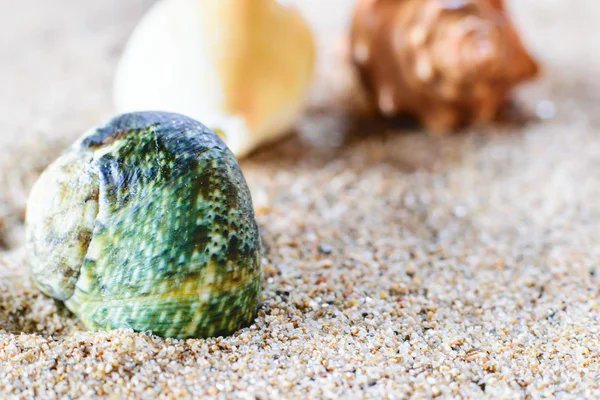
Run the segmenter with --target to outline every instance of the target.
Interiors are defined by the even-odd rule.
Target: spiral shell
[[[362,82],[379,111],[384,115],[409,115],[416,118],[429,130],[442,133],[468,123],[485,123],[495,119],[502,108],[508,101],[511,92],[515,86],[538,75],[539,66],[525,48],[510,20],[502,0],[359,0],[355,11],[350,38],[353,62],[360,74]]]
[[[44,293],[60,300],[90,329],[132,328],[136,331],[150,331],[160,336],[181,338],[227,335],[251,323],[255,315],[261,287],[260,242],[249,190],[233,155],[216,135],[198,122],[178,114],[154,112],[123,114],[87,133],[45,171],[34,186],[27,207],[27,247],[33,280]]]

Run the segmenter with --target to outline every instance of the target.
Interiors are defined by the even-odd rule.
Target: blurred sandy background
[[[414,128],[376,121],[353,121],[328,101],[332,57],[351,7],[351,1],[298,1],[320,37],[319,78],[312,93],[313,105],[298,127],[298,135],[256,153],[241,163],[252,190],[265,248],[265,299],[255,325],[227,339],[172,341],[129,332],[84,333],[75,319],[59,304],[40,295],[29,283],[22,248],[22,224],[26,194],[38,174],[65,146],[90,127],[112,115],[111,90],[113,70],[129,33],[152,1],[85,0],[0,0],[0,246],[3,250],[0,257],[0,397],[52,397],[53,392],[73,398],[93,396],[187,398],[209,395],[222,398],[425,398],[434,396],[532,398],[556,395],[562,398],[600,397],[600,316],[598,300],[600,285],[600,59],[600,3],[594,0],[515,0],[508,2],[525,41],[546,67],[543,79],[520,90],[518,100],[531,119],[433,139]]]

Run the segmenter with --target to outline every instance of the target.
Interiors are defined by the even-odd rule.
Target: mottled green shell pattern
[[[137,331],[150,331],[160,336],[180,338],[228,335],[252,322],[257,309],[261,287],[260,242],[249,191],[235,158],[219,138],[200,123],[178,114],[146,112],[121,115],[86,134],[41,175],[30,196],[27,215],[27,241],[33,279],[44,293],[64,301],[67,307],[78,316],[89,329],[131,328]]]

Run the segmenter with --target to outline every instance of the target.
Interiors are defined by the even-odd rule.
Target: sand
[[[172,340],[128,331],[86,332],[61,304],[42,295],[30,283],[22,247],[24,206],[28,190],[39,173],[74,137],[113,114],[110,96],[113,70],[128,34],[151,1],[0,0],[0,284],[0,398],[295,398],[300,399],[383,398],[567,398],[600,397],[600,244],[600,182],[600,50],[597,39],[600,5],[595,1],[556,0],[511,1],[511,7],[527,42],[547,68],[542,80],[519,91],[518,100],[527,117],[509,124],[467,129],[462,134],[440,138],[429,136],[410,126],[350,118],[339,105],[328,103],[331,69],[322,61],[320,79],[311,95],[313,105],[299,125],[297,135],[253,154],[241,164],[252,191],[264,246],[264,298],[255,324],[230,337],[201,340]],[[347,15],[348,1],[302,3],[320,33],[323,55],[332,54],[339,21]]]

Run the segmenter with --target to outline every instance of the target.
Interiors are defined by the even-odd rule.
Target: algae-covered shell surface
[[[150,331],[160,336],[181,338],[227,335],[251,323],[255,317],[261,288],[260,241],[249,190],[235,158],[218,136],[196,121],[178,114],[155,112],[145,112],[121,115],[88,132],[42,173],[31,192],[27,208],[27,249],[33,279],[42,292],[60,300],[90,329],[132,328],[136,331]]]

